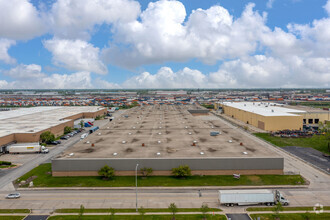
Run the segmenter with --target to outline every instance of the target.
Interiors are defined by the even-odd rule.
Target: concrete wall
[[[160,158],[136,159],[126,158],[114,159],[110,158],[94,159],[81,158],[73,159],[62,158],[64,159],[56,159],[52,160],[52,168],[53,176],[82,176],[97,175],[97,171],[101,169],[105,164],[116,169],[117,175],[134,175],[135,166],[139,163],[139,168],[146,167],[150,167],[154,170],[153,175],[171,175],[171,169],[183,165],[188,165],[191,169],[193,174],[214,175],[229,175],[234,173],[247,174],[283,174],[284,161],[283,158],[203,158],[205,159],[197,158]]]

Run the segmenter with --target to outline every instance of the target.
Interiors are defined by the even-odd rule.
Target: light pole
[[[135,178],[136,176],[136,212],[138,212],[138,204],[137,195],[137,169],[139,164],[136,164],[135,175],[136,173]]]

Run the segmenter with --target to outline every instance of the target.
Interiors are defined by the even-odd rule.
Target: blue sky
[[[113,89],[122,88],[230,88],[330,87],[330,0],[268,0],[249,1],[215,0],[149,1],[145,0],[139,1],[124,0],[120,1],[54,0],[43,1],[39,0],[0,0],[0,89],[24,88],[28,89],[101,88]]]

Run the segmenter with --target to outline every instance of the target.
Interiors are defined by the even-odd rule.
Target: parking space
[[[330,158],[328,157],[322,156],[324,155],[320,152],[312,148],[301,147],[293,146],[286,146],[288,147],[283,147],[283,149],[290,153],[295,155],[312,164],[315,166],[316,166],[323,170],[329,174],[330,174],[330,166],[329,168],[330,162]]]
[[[228,219],[229,220],[251,220],[251,218],[246,214],[226,214],[226,215]]]

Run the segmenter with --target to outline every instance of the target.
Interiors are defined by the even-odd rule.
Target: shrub
[[[110,167],[106,165],[105,166],[101,168],[98,172],[99,175],[107,179],[111,179],[115,176],[115,172],[114,168]]]
[[[67,125],[64,129],[64,134],[68,134],[68,133],[72,132],[72,128],[68,126]]]
[[[140,171],[143,177],[146,177],[151,175],[153,171],[153,169],[151,168],[144,167],[140,169]]]
[[[182,178],[186,177],[191,176],[191,170],[188,165],[182,165],[176,168],[173,168],[172,171],[173,176],[178,177],[182,177]]]
[[[83,205],[81,205],[79,210],[78,219],[81,220],[83,216],[85,209]]]
[[[40,136],[40,140],[45,143],[49,143],[53,141],[55,141],[55,135],[50,132],[51,131],[45,131],[47,132],[43,132]]]
[[[0,165],[12,165],[12,163],[7,161],[0,161]]]
[[[202,213],[204,220],[206,217],[206,215],[209,210],[209,208],[207,204],[202,204],[201,208],[200,209]]]

